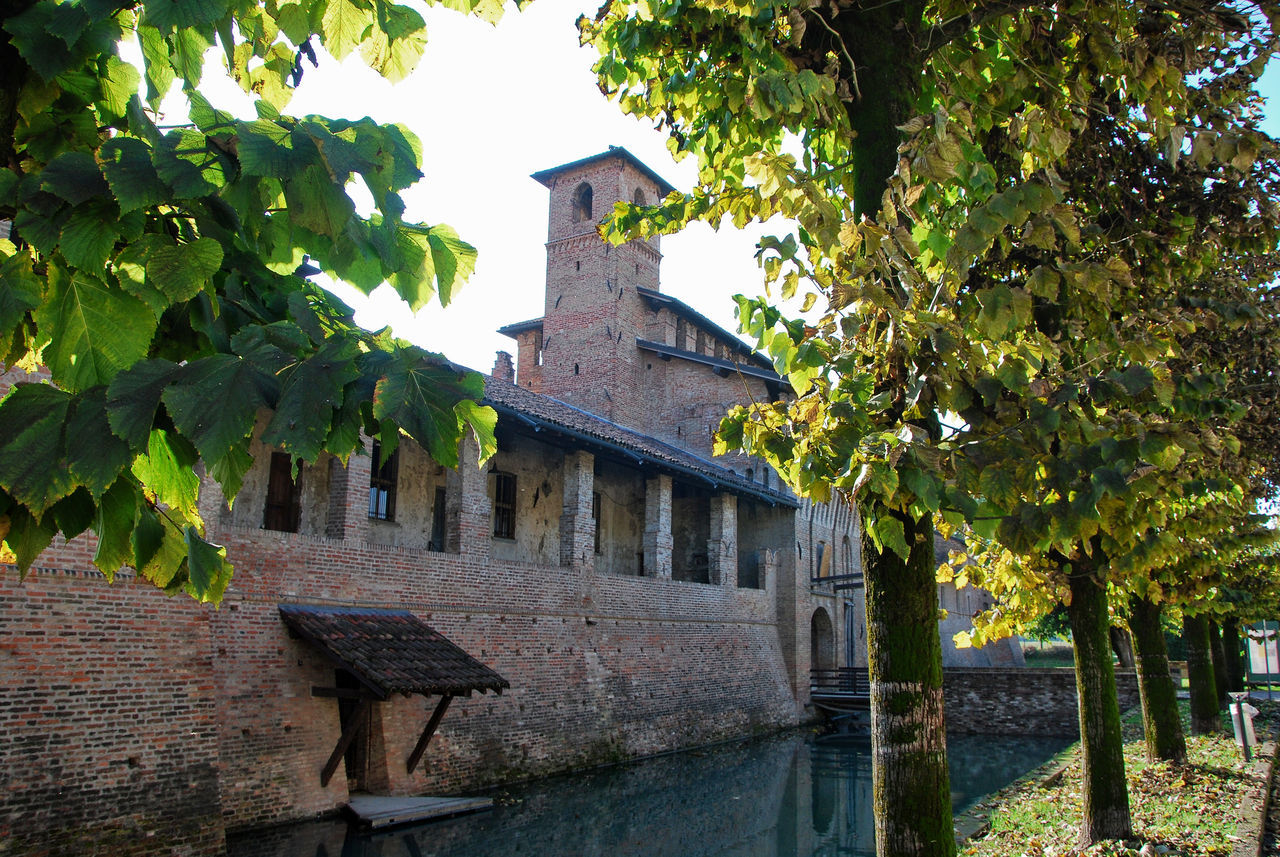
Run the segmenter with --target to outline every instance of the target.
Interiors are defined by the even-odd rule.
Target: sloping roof
[[[495,408],[499,414],[523,424],[534,431],[561,435],[583,446],[596,448],[614,456],[632,460],[635,464],[694,479],[712,489],[751,497],[774,505],[799,506],[794,497],[752,481],[693,453],[622,426],[556,399],[524,389],[514,384],[489,377],[486,381],[485,403]]]
[[[535,330],[543,328],[544,319],[540,317],[533,319],[514,323],[506,325],[497,329],[498,333],[515,338],[521,333],[530,330]]]
[[[279,612],[286,625],[300,637],[319,649],[337,664],[354,674],[362,683],[385,699],[393,693],[451,694],[463,695],[475,690],[500,692],[511,685],[506,679],[468,654],[407,610],[280,604]]]
[[[773,374],[773,364],[767,357],[740,340],[737,335],[728,331],[680,300],[658,291],[637,286],[636,292],[648,301],[653,308],[665,308],[701,328],[713,334],[742,355]]]
[[[610,146],[606,151],[571,162],[533,173],[530,177],[550,188],[552,179],[560,173],[612,158],[624,160],[656,184],[662,196],[666,196],[676,190],[673,186],[625,148],[618,146]]]

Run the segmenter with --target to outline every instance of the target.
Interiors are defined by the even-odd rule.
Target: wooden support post
[[[369,715],[373,700],[363,699],[354,715],[339,739],[332,753],[321,772],[321,787],[326,787],[349,746]]]
[[[438,727],[453,698],[452,694],[444,694],[425,727],[423,732],[407,761],[406,772],[412,773],[424,753],[431,738]]]

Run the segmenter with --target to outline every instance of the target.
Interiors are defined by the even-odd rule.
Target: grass
[[[984,802],[991,807],[989,833],[966,842],[960,852],[968,857],[1064,857],[1068,855],[1137,855],[1144,845],[1151,845],[1147,852],[1168,857],[1219,857],[1230,854],[1235,843],[1237,817],[1242,796],[1254,782],[1231,736],[1229,722],[1224,716],[1227,732],[1211,736],[1188,736],[1188,763],[1183,766],[1146,762],[1140,719],[1130,716],[1125,725],[1125,758],[1134,840],[1101,842],[1082,852],[1078,847],[1081,812],[1079,752],[1065,753],[1066,769],[1043,786],[1039,783],[1018,783]],[[1269,732],[1269,724],[1280,720],[1280,703],[1263,703],[1256,722],[1260,736]]]

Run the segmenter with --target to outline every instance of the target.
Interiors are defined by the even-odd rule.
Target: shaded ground
[[[964,844],[961,853],[975,857],[1007,857],[1014,854],[1030,857],[1063,857],[1076,854],[1163,855],[1170,857],[1217,857],[1231,853],[1237,844],[1236,830],[1241,800],[1251,786],[1259,785],[1229,734],[1188,738],[1189,762],[1185,767],[1146,763],[1140,722],[1132,719],[1126,725],[1126,766],[1135,839],[1100,843],[1081,853],[1077,846],[1081,810],[1079,757],[1073,752],[1061,758],[1061,773],[1045,782],[1021,783],[988,801],[991,831]],[[1264,703],[1258,731],[1268,735],[1280,712],[1280,703]],[[1280,816],[1273,811],[1273,822],[1280,832]]]

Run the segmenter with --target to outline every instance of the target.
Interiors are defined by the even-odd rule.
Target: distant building
[[[357,790],[396,794],[447,791],[693,745],[798,723],[808,716],[810,670],[866,665],[858,519],[850,508],[797,500],[762,462],[739,455],[711,460],[712,433],[729,405],[788,394],[769,362],[688,306],[659,291],[659,239],[613,247],[600,242],[595,227],[616,201],[655,202],[672,188],[624,149],[613,150],[534,175],[551,190],[546,295],[543,317],[502,327],[517,342],[515,362],[501,353],[485,394],[498,413],[499,452],[481,469],[468,441],[458,470],[447,470],[410,442],[383,464],[372,441],[367,455],[306,465],[294,480],[288,457],[261,445],[232,510],[206,479],[201,501],[211,540],[226,545],[237,572],[220,610],[203,608],[127,578],[108,587],[91,565],[92,538],[56,542],[22,583],[11,569],[0,575],[0,731],[0,846],[0,853],[72,853],[88,842],[117,842],[119,853],[216,854],[224,833],[328,812]]]

